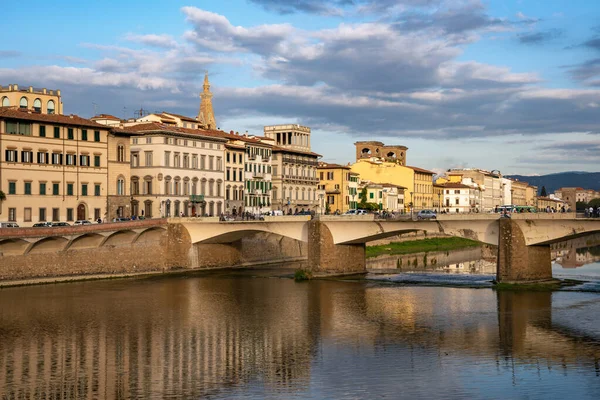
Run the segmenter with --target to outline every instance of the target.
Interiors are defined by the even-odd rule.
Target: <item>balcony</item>
[[[297,159],[293,157],[287,156],[283,156],[281,160],[285,163],[293,164],[312,165],[317,166],[319,161],[315,160],[303,160]]]
[[[189,197],[189,201],[193,203],[200,203],[204,202],[204,195],[190,195]]]

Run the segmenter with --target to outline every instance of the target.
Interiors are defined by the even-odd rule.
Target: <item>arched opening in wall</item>
[[[125,189],[125,180],[124,176],[120,175],[117,179],[117,195],[122,196],[123,196],[126,194]]]
[[[8,107],[10,106],[10,102],[9,98],[5,96],[5,97],[2,98],[2,102],[1,103],[2,107]]]
[[[61,251],[67,246],[68,240],[64,238],[60,237],[49,237],[41,240],[33,244],[30,249],[28,254],[35,254],[51,252],[56,252]]]
[[[372,153],[370,148],[363,148],[361,152],[361,157],[366,158],[370,157]]]
[[[50,114],[55,114],[55,104],[53,100],[49,100],[47,103],[47,113]]]
[[[395,158],[393,159],[397,158],[395,153],[393,152],[388,152],[386,156],[388,158]]]
[[[86,220],[87,218],[87,205],[84,203],[80,203],[77,207],[77,220]]]
[[[34,111],[38,113],[41,113],[42,109],[42,103],[40,99],[38,98],[37,97],[34,101],[33,106]]]
[[[20,255],[24,254],[30,243],[24,240],[20,239],[10,239],[6,240],[0,241],[0,255]]]
[[[104,239],[103,235],[95,234],[87,234],[78,237],[70,242],[69,250],[97,248]]]
[[[123,231],[118,231],[110,235],[106,240],[103,245],[106,246],[127,246],[131,244],[134,239],[137,235],[135,232],[127,230]]]
[[[135,241],[135,243],[138,243],[159,242],[164,234],[166,233],[166,230],[165,230],[161,228],[151,228],[147,230],[146,230],[139,234],[139,235]]]
[[[28,101],[26,97],[21,97],[19,104],[19,107],[22,109],[27,109],[28,107]]]

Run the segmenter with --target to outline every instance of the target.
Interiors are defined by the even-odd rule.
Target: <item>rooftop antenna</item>
[[[145,116],[149,114],[150,113],[146,110],[141,106],[140,105],[140,109],[135,111],[135,113],[134,113],[136,118],[140,118]]]

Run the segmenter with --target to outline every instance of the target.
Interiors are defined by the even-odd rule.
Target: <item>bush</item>
[[[312,277],[312,275],[310,271],[308,271],[301,269],[299,269],[295,271],[294,276],[294,280],[297,281],[303,281],[310,280]]]

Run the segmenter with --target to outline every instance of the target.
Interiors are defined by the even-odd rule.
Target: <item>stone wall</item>
[[[335,245],[331,233],[325,224],[317,220],[313,220],[309,222],[308,239],[308,265],[312,272],[318,274],[324,273],[329,274],[338,274],[361,273],[366,272],[365,249],[365,244],[347,245]]]

